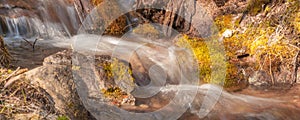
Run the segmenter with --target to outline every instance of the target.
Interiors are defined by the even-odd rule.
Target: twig
[[[5,84],[3,89],[6,89],[8,87],[13,83],[21,78],[21,76],[19,75],[11,79]]]
[[[293,83],[297,83],[297,77],[298,63],[298,57],[300,53],[300,50],[299,50],[296,55],[294,59],[294,70],[293,79]]]
[[[9,80],[6,84],[5,84],[3,89],[5,89],[18,80],[23,77],[23,74],[21,74],[27,71],[27,69],[23,70],[22,71],[17,73],[19,75],[10,79]]]
[[[15,91],[10,94],[9,97],[11,97],[15,95],[21,88],[19,86]]]
[[[23,40],[27,42],[29,45],[33,46],[32,43],[30,43],[27,39],[23,38]]]
[[[291,45],[289,46],[296,48],[294,49],[300,50],[300,48],[295,45],[288,43],[288,45]]]
[[[150,23],[150,20],[146,19],[144,16],[137,12],[135,14],[139,17],[146,23]]]
[[[28,43],[28,44],[32,46],[33,51],[33,53],[35,49],[35,45],[38,39],[36,38],[33,43],[30,42],[24,38],[22,39]]]
[[[20,67],[19,67],[14,71],[10,74],[10,75],[6,77],[5,81],[9,79],[13,76],[19,71]]]
[[[35,49],[35,45],[38,39],[36,38],[34,42],[32,48],[33,46],[33,53]]]
[[[274,85],[275,85],[275,81],[272,69],[272,64],[271,55],[269,55],[269,67],[270,65],[269,69],[271,77],[272,83]]]
[[[122,29],[125,30],[130,27],[134,25],[138,25],[140,23],[133,23],[129,24]]]

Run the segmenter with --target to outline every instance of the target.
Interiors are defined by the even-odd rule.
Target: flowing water
[[[78,92],[86,108],[98,119],[176,119],[185,116],[181,119],[186,119],[194,117],[208,119],[295,119],[300,118],[300,109],[287,102],[229,93],[223,91],[221,87],[209,84],[199,85],[197,66],[193,66],[196,62],[191,51],[174,46],[171,42],[164,42],[147,39],[129,35],[121,38],[88,34],[76,34],[83,20],[76,7],[64,0],[38,0],[37,3],[41,6],[36,8],[39,12],[28,13],[32,15],[1,15],[0,20],[0,34],[5,35],[5,41],[8,45],[10,50],[15,58],[15,65],[32,68],[42,65],[43,58],[62,49],[73,49],[74,53],[79,53],[87,56],[104,55],[109,55],[130,62],[131,57],[136,54],[148,73],[151,80],[149,84],[144,86],[135,86],[127,91],[139,98],[145,98],[162,100],[169,100],[164,104],[159,104],[159,108],[150,110],[144,109],[134,112],[135,107],[130,111],[113,106],[108,105],[103,102],[99,93],[100,89],[91,67],[94,63],[93,58],[87,61],[83,61],[77,58],[76,54],[73,57],[73,64],[81,67],[83,71],[74,71],[75,78],[78,88]],[[38,38],[34,51],[28,42],[32,43]],[[94,18],[87,17],[86,21],[90,21],[92,27]],[[6,8],[13,9],[8,3]],[[182,114],[187,110],[189,113]],[[27,42],[22,39],[26,37]]]
[[[191,57],[189,52],[176,47],[144,40],[139,41],[122,39],[113,37],[87,34],[81,34],[75,36],[70,39],[63,39],[55,38],[51,40],[40,40],[38,45],[45,50],[51,50],[58,51],[57,48],[68,49],[72,49],[78,53],[93,57],[95,55],[113,55],[114,57],[126,60],[131,57],[133,50],[137,53],[141,59],[142,63],[146,66],[147,71],[152,71],[149,74],[153,83],[142,87],[137,86],[133,89],[129,89],[133,95],[139,98],[145,98],[163,100],[167,100],[158,103],[160,107],[155,109],[151,108],[147,109],[135,107],[121,108],[109,105],[102,101],[101,97],[100,88],[91,67],[94,63],[92,59],[85,61],[76,58],[76,53],[73,57],[73,64],[80,66],[82,71],[74,71],[75,78],[78,88],[78,92],[86,108],[98,119],[117,119],[121,118],[128,119],[176,119],[182,116],[188,118],[220,119],[282,119],[294,119],[299,118],[300,109],[287,102],[271,99],[266,99],[243,95],[228,93],[224,91],[220,87],[212,85],[194,85],[198,81],[192,78],[196,70],[189,66],[184,66],[192,63],[193,61],[188,62],[184,64],[177,59],[183,56],[179,53],[185,53],[184,57],[189,58]],[[37,57],[44,53],[33,52],[27,48],[28,53],[37,55],[28,59],[37,62]],[[20,49],[19,53],[24,53],[24,49]],[[187,110],[190,112],[183,114]]]
[[[78,91],[85,106],[98,119],[148,119],[176,119],[185,115],[184,113],[187,109],[190,115],[186,115],[184,119],[196,117],[206,119],[292,119],[296,119],[300,117],[300,109],[287,102],[273,99],[267,99],[237,94],[228,93],[218,86],[207,84],[201,85],[197,85],[198,81],[197,70],[191,66],[193,63],[193,57],[189,50],[179,48],[170,44],[160,43],[145,39],[136,37],[132,41],[132,37],[118,38],[86,34],[81,34],[72,38],[73,43],[72,47],[75,51],[88,56],[108,54],[120,59],[129,61],[133,51],[137,53],[149,74],[152,84],[145,86],[136,86],[132,89],[131,94],[138,98],[158,99],[160,107],[149,111],[148,109],[136,110],[132,109],[128,110],[108,105],[102,101],[101,97],[100,89],[91,67],[93,63],[93,59],[89,61],[77,59],[76,53],[73,57],[73,64],[80,66],[81,70],[74,72],[76,84],[78,82]],[[180,58],[187,58],[181,62]],[[61,44],[63,47],[65,44]]]

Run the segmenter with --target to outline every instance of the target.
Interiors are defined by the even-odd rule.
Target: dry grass
[[[5,89],[4,86],[9,80],[10,79],[6,80],[8,76],[10,76],[13,71],[13,70],[8,69],[0,68],[0,114],[4,115],[6,118],[13,119],[16,114],[23,114],[34,113],[39,115],[39,119],[42,119],[47,117],[47,115],[52,114],[55,112],[54,108],[54,104],[44,90],[30,83],[30,81],[23,78],[15,82]]]

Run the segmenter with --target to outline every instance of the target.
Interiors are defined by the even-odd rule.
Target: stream
[[[59,51],[67,49],[72,49],[74,53],[72,57],[72,61],[74,65],[83,68],[78,71],[74,71],[74,80],[77,85],[77,90],[82,102],[88,111],[97,119],[125,119],[138,120],[142,119],[149,120],[155,119],[159,120],[164,119],[248,119],[266,119],[270,120],[277,119],[289,119],[291,120],[300,118],[300,108],[289,102],[270,98],[270,99],[226,92],[221,86],[206,84],[199,85],[198,67],[194,58],[192,51],[174,45],[173,40],[153,40],[137,36],[131,33],[125,35],[120,38],[109,36],[105,36],[87,33],[88,29],[82,27],[81,24],[93,25],[88,27],[93,29],[96,25],[92,22],[83,21],[84,3],[81,7],[75,2],[71,3],[67,0],[38,0],[30,7],[25,3],[12,4],[9,0],[0,1],[1,5],[0,8],[0,34],[5,36],[5,42],[14,59],[12,63],[15,67],[22,67],[32,69],[42,65],[44,58]],[[158,100],[158,108],[154,109],[139,109],[133,106],[129,106],[129,108],[121,108],[109,105],[102,101],[103,95],[96,94],[102,89],[93,73],[94,58],[87,61],[79,59],[76,54],[84,55],[92,58],[97,55],[108,55],[114,58],[120,59],[128,63],[132,64],[132,57],[137,56],[145,70],[149,77],[147,82],[140,81],[140,85],[131,86],[125,83],[119,83],[122,89],[137,98],[146,98]],[[132,65],[132,70],[139,67]]]

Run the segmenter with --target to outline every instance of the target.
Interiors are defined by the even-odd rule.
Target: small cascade
[[[76,7],[68,3],[64,0],[58,0],[56,1],[45,1],[41,4],[43,4],[43,7],[41,7],[37,8],[41,11],[39,14],[39,15],[44,22],[45,23],[47,23],[47,28],[50,29],[54,27],[55,28],[61,31],[63,35],[71,36],[77,33],[77,31],[81,23],[79,17],[75,8]]]
[[[45,0],[41,1],[39,0],[34,3],[28,3],[37,7],[33,7],[33,10],[28,10],[27,8],[23,8],[22,5],[19,5],[20,8],[6,8],[0,10],[0,35],[11,38],[21,38],[42,37],[46,38],[56,36],[71,36],[76,34],[78,29],[80,26],[81,22],[79,18],[83,16],[79,16],[78,12],[75,8],[75,4],[70,3],[66,0]],[[16,6],[15,4],[10,6]],[[20,12],[14,12],[18,10]]]
[[[0,34],[1,34],[7,37],[26,37],[34,36],[37,32],[35,28],[38,26],[38,21],[34,20],[34,18],[30,18],[23,16],[15,18],[3,17],[4,16],[0,17],[0,26],[1,24],[0,30]]]

